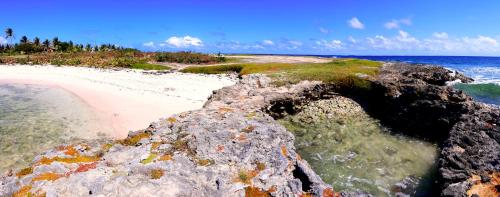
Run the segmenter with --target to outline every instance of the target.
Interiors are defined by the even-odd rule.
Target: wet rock
[[[421,182],[421,179],[413,176],[408,176],[410,177],[407,177],[401,181],[395,184],[391,189],[391,193],[393,193],[397,196],[415,196],[416,192],[417,194],[417,190],[420,180]]]

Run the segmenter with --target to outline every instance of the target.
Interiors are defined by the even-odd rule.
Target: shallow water
[[[105,126],[94,111],[85,103],[76,96],[60,88],[36,85],[10,84],[0,84],[0,158],[0,173],[12,168],[21,168],[31,162],[35,155],[63,143],[67,143],[79,139],[93,139],[106,137],[105,133],[112,131],[111,127]]]
[[[293,116],[289,116],[279,121],[290,131],[294,133],[296,137],[295,145],[300,155],[309,162],[314,170],[321,176],[324,181],[330,184],[338,191],[365,191],[377,196],[394,196],[398,189],[394,185],[408,177],[423,178],[421,182],[419,192],[415,193],[409,192],[413,195],[422,196],[428,195],[432,182],[429,177],[433,176],[438,150],[436,145],[418,140],[392,134],[375,120],[362,112],[361,108],[354,103],[353,110],[347,109],[351,104],[332,102],[334,107],[329,109],[315,106],[306,107],[303,112]],[[344,112],[334,112],[334,108],[343,108]],[[311,115],[313,112],[321,115]]]

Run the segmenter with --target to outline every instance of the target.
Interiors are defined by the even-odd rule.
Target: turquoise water
[[[103,134],[110,131],[111,127],[105,127],[92,109],[77,97],[69,92],[59,88],[35,85],[11,84],[0,84],[0,158],[0,173],[12,168],[20,168],[31,162],[34,156],[45,150],[52,148],[60,144],[69,142],[84,138],[89,139],[101,137],[107,137]]]
[[[500,105],[500,88],[498,85],[494,84],[455,84],[454,87],[463,91],[474,98],[478,101],[491,104]]]

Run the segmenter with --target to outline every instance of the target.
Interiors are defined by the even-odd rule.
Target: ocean
[[[470,84],[456,84],[455,87],[465,92],[474,98],[475,100],[489,104],[500,105],[500,57],[452,56],[319,56],[322,57],[346,57],[389,62],[393,61],[411,63],[439,65],[449,69],[457,71],[462,73],[469,77],[473,78],[474,82]]]

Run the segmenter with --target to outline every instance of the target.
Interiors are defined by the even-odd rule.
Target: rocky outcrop
[[[443,145],[442,155],[440,159],[440,169],[441,180],[444,188],[442,194],[445,196],[461,196],[476,194],[480,196],[500,196],[500,109],[476,103],[470,113],[462,115],[460,119],[450,131],[450,136]]]
[[[101,143],[92,142],[62,146],[46,152],[35,158],[31,166],[27,168],[11,172],[0,178],[0,196],[24,196],[28,195],[65,196],[199,196],[292,196],[311,194],[318,196],[333,196],[337,194],[314,173],[306,161],[301,159],[294,149],[294,136],[272,118],[260,110],[276,97],[291,95],[315,84],[306,82],[287,88],[275,88],[269,87],[270,78],[253,75],[245,78],[236,85],[217,90],[202,109],[183,113],[153,123],[148,129],[132,133],[126,139]]]
[[[132,133],[124,140],[101,142],[90,142],[61,146],[36,157],[30,167],[10,172],[0,178],[0,196],[24,195],[71,196],[180,196],[294,196],[306,194],[317,196],[347,196],[366,195],[363,193],[336,193],[316,175],[305,161],[295,152],[294,136],[272,118],[295,113],[306,103],[342,94],[358,101],[370,115],[379,119],[385,125],[409,135],[422,137],[442,144],[442,151],[439,163],[439,179],[443,196],[463,196],[485,190],[498,191],[500,164],[499,109],[473,102],[470,97],[446,85],[450,81],[460,80],[466,82],[470,79],[442,68],[401,64],[386,64],[377,78],[370,79],[370,87],[359,89],[342,87],[335,84],[322,84],[315,82],[304,82],[288,87],[271,87],[269,78],[258,75],[245,76],[238,84],[216,91],[202,109],[183,113],[155,122],[147,129]]]
[[[340,94],[354,99],[363,106],[370,115],[380,120],[383,124],[406,135],[419,137],[440,144],[442,150],[439,163],[438,181],[442,191],[435,191],[443,196],[462,196],[471,195],[485,190],[497,193],[490,193],[486,195],[497,196],[500,190],[500,121],[499,108],[490,106],[476,102],[461,91],[446,85],[452,82],[469,82],[473,80],[458,73],[439,67],[432,66],[391,63],[384,66],[377,77],[370,79],[371,83],[370,88],[357,89],[350,87],[343,87],[332,84],[319,84],[314,87],[303,92],[298,97],[288,98],[284,97],[273,101],[271,106],[266,109],[273,117],[280,118],[287,114],[294,114],[301,110],[301,106],[312,101],[330,98],[335,95]]]

